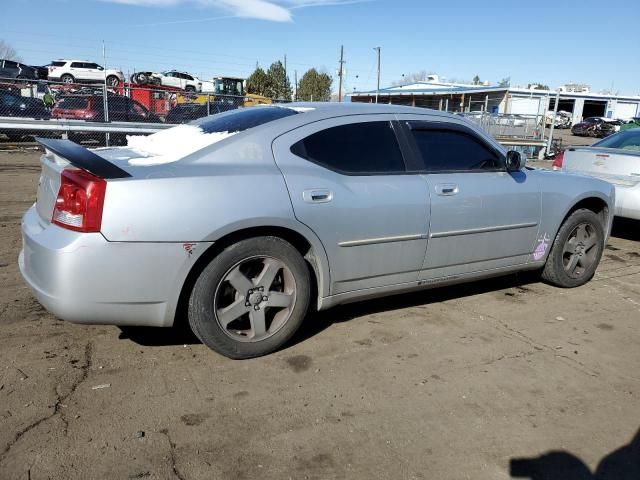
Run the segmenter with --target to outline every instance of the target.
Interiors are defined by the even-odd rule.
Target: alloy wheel
[[[272,336],[286,324],[290,317],[296,302],[296,286],[294,276],[284,262],[272,257],[259,256],[245,259],[236,264],[226,272],[216,290],[214,298],[214,309],[216,320],[224,332],[234,340],[245,342],[257,342]]]
[[[574,228],[565,243],[562,256],[564,271],[572,278],[580,278],[593,265],[597,258],[598,247],[597,249],[598,237],[597,232],[591,224],[587,223],[581,223]]]

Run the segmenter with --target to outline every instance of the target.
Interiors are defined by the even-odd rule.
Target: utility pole
[[[284,73],[285,73],[284,77],[283,92],[286,92],[287,78],[287,58],[285,53],[284,58]]]
[[[105,122],[109,122],[108,102],[107,79],[106,49],[104,39],[102,43],[102,48],[104,79],[103,98],[104,120]],[[108,147],[110,143],[110,133],[106,131],[105,136],[105,145]]]
[[[297,93],[298,85],[297,74],[297,70],[294,70],[294,77],[295,85],[294,96],[294,100],[297,101]]]
[[[342,100],[342,95],[343,73],[343,64],[345,63],[343,57],[343,46],[341,45],[340,53],[339,70],[338,77],[339,75],[339,83],[338,102],[340,103]]]
[[[377,51],[377,87],[376,92],[375,101],[376,105],[378,103],[378,99],[380,87],[380,59],[381,47],[373,47],[375,48],[373,49]]]
[[[556,95],[553,113],[553,116],[548,139],[546,150],[546,155],[548,156],[550,155],[553,137],[554,130],[556,121],[559,102],[560,89],[556,89]],[[546,123],[546,120],[542,123]]]

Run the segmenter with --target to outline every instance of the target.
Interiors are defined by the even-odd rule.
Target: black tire
[[[188,92],[196,92],[196,88],[195,87],[191,85],[187,85],[185,88],[185,91]]]
[[[560,228],[554,241],[542,273],[542,278],[553,285],[564,288],[572,288],[580,286],[588,282],[593,276],[596,270],[604,249],[604,229],[599,216],[591,210],[585,209],[579,209],[570,214]],[[582,225],[595,236],[595,244],[581,254],[585,259],[585,266],[576,265],[571,273],[573,254],[564,250],[569,249],[570,242],[574,240],[573,235]]]
[[[73,76],[69,74],[63,74],[60,79],[63,83],[67,84],[71,84],[75,83],[75,80]]]
[[[120,83],[120,81],[118,77],[114,75],[111,75],[107,77],[106,82],[108,86],[113,87],[117,87]]]
[[[194,333],[203,343],[216,352],[233,359],[243,359],[261,356],[273,352],[287,342],[296,332],[306,316],[310,300],[310,274],[307,265],[299,252],[289,243],[279,237],[265,236],[243,240],[228,247],[213,259],[204,269],[196,281],[190,296],[188,308],[189,323]],[[259,276],[248,273],[244,274],[243,281],[248,280],[252,288],[244,295],[239,295],[240,289],[234,287],[228,279],[245,265],[251,266],[251,262],[259,262],[263,260],[283,265],[277,268],[276,280],[271,279],[264,292],[266,301],[258,305],[251,302],[260,302],[260,298],[254,300],[254,295],[262,296],[259,292],[251,293],[254,289],[263,291],[260,287]],[[229,288],[234,296],[233,304],[245,305],[246,313],[240,314],[237,321],[248,325],[253,334],[257,335],[251,315],[253,307],[257,310],[263,309],[264,338],[254,340],[249,335],[243,340],[241,336],[242,326],[234,320],[223,327],[218,313],[224,311],[222,298],[228,294]],[[295,287],[292,295],[288,294],[292,299],[290,307],[269,307],[268,301],[277,293],[269,290],[281,288],[284,293],[285,275]],[[275,317],[284,311],[283,319],[277,325]],[[267,315],[273,315],[270,320],[264,320]],[[272,287],[280,282],[282,287]]]

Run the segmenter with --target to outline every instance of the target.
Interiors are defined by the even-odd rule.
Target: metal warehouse
[[[429,108],[454,112],[485,112],[505,114],[534,115],[543,115],[553,109],[558,98],[558,109],[572,113],[572,123],[576,123],[587,117],[604,117],[620,119],[629,119],[640,115],[640,96],[625,96],[607,95],[582,91],[556,91],[480,85],[467,85],[425,81],[406,85],[389,87],[371,91],[355,92],[347,95],[348,101],[359,102],[375,102],[377,96],[378,102],[398,104]]]

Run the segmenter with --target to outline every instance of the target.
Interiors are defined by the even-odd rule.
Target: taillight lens
[[[88,233],[100,231],[106,187],[106,181],[83,170],[76,170],[64,169],[61,175],[61,182],[52,217],[52,223],[71,230]]]
[[[564,151],[562,151],[557,154],[552,164],[552,169],[554,170],[558,170],[562,169],[564,155]]]

